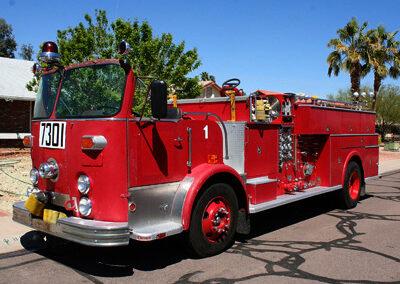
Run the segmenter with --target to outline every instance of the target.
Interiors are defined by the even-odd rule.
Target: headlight
[[[90,188],[90,181],[88,176],[84,175],[80,175],[78,179],[77,185],[78,183],[78,189],[81,194],[87,194]]]
[[[79,210],[80,214],[87,217],[88,216],[89,216],[92,210],[92,203],[90,199],[85,197],[84,197],[80,199],[79,204]]]
[[[39,172],[36,168],[32,168],[34,169],[31,169],[30,174],[30,179],[33,185],[37,185],[39,177]]]

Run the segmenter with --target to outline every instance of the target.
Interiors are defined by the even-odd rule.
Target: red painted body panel
[[[273,182],[269,183],[256,185],[247,185],[246,189],[249,197],[249,202],[252,204],[257,204],[276,199],[278,187],[277,182]]]
[[[40,179],[39,188],[43,190],[59,192],[60,193],[69,194],[71,198],[75,197],[79,202],[80,194],[77,189],[77,180],[80,174],[86,174],[91,179],[91,188],[88,195],[93,202],[93,209],[90,217],[97,220],[110,221],[127,221],[127,200],[120,196],[127,193],[127,154],[126,139],[121,139],[121,137],[126,137],[126,121],[122,120],[117,121],[107,120],[103,121],[89,120],[67,120],[66,135],[66,144],[65,149],[51,149],[38,147],[39,122],[33,122],[32,132],[33,136],[32,161],[34,167],[39,168],[40,164],[51,158],[55,159],[59,167],[59,177],[57,181],[53,182],[49,180]],[[81,149],[81,137],[85,135],[103,135],[107,140],[107,146],[101,151],[85,151]],[[74,212],[76,216],[79,213]]]
[[[129,172],[130,180],[129,187],[180,181],[191,171],[187,163],[189,156],[187,127],[192,129],[192,169],[201,164],[207,163],[208,155],[215,155],[219,164],[223,162],[221,129],[216,122],[209,120],[177,120],[175,121],[167,120],[154,121],[156,122],[142,121],[139,128],[139,121],[129,121],[129,163],[131,168]],[[205,138],[204,129],[207,126],[208,138]]]
[[[267,176],[270,178],[277,178],[278,172],[278,128],[274,125],[262,125],[250,124],[246,130],[245,154],[245,171],[247,174],[247,178],[252,178],[262,176]]]
[[[203,102],[198,103],[196,102],[191,103],[187,103],[180,105],[178,100],[178,107],[187,112],[210,112],[216,114],[224,121],[231,121],[231,109],[229,101],[225,102],[215,102],[211,103]],[[242,101],[236,101],[236,121],[249,121],[250,116],[249,111],[248,100]],[[215,118],[211,117],[209,118],[215,121]]]
[[[295,119],[294,128],[296,134],[348,134],[352,133],[357,134],[363,133],[364,134],[373,134],[375,131],[375,114],[371,113],[349,110],[343,110],[331,108],[327,108],[310,105],[302,105],[295,107],[294,112]]]

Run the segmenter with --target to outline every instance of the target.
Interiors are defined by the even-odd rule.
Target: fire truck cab
[[[154,80],[146,91],[140,79],[125,61],[116,59],[96,60],[64,67],[58,65],[58,50],[55,43],[48,42],[43,45],[42,59],[49,65],[42,72],[34,113],[31,136],[24,138],[25,144],[31,147],[32,165],[31,177],[32,187],[28,191],[28,200],[14,204],[12,219],[47,234],[90,246],[115,246],[128,245],[130,240],[149,241],[184,232],[190,248],[199,256],[208,256],[224,251],[233,243],[235,232],[248,233],[250,229],[249,215],[320,194],[335,191],[342,205],[347,208],[355,207],[365,188],[365,179],[378,175],[378,136],[375,132],[375,113],[361,109],[356,105],[304,97],[293,94],[258,90],[248,96],[238,89],[240,81],[236,79],[225,81],[219,98],[168,100],[168,91],[165,81]],[[144,117],[143,112],[131,111],[139,99],[140,91],[151,106],[151,117]],[[124,42],[120,46],[122,55],[127,51],[128,45]]]

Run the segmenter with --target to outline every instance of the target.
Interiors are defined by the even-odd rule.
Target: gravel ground
[[[31,168],[31,161],[29,153],[26,152],[22,153],[18,153],[4,156],[0,156],[0,211],[11,213],[12,209],[12,205],[14,202],[25,198],[26,189],[30,185],[29,172]],[[380,148],[380,161],[391,160],[400,160],[400,152],[393,152],[383,151],[383,148]],[[1,166],[6,162],[16,162],[6,166]],[[7,152],[5,149],[1,149],[0,154]],[[9,149],[9,152],[14,149]]]
[[[29,172],[31,168],[31,160],[30,155],[25,153],[26,154],[17,154],[4,156],[0,156],[0,211],[4,211],[10,213],[12,210],[12,204],[17,201],[25,198],[26,189],[30,186]]]

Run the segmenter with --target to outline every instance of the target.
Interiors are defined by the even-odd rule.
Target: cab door
[[[129,171],[130,183],[130,187],[142,185],[156,184],[172,182],[181,180],[186,172],[186,165],[184,162],[183,151],[186,138],[178,130],[179,121],[169,120],[163,120],[153,121],[133,119],[129,123],[129,161],[130,167]]]

